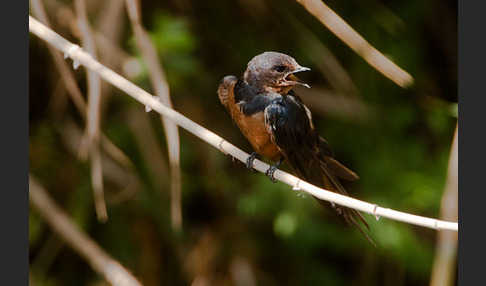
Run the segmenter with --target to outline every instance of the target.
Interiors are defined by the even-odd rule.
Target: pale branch
[[[401,87],[407,87],[413,85],[413,77],[408,73],[386,57],[369,43],[348,24],[338,15],[324,3],[320,0],[295,0],[303,6],[325,26],[341,40],[359,55],[373,67]]]
[[[128,286],[135,286],[142,285],[130,272],[108,254],[94,241],[76,226],[65,212],[59,208],[40,184],[29,174],[29,195],[30,203],[45,220],[50,227],[72,248],[79,254],[86,259],[93,269],[103,276],[105,280],[113,285]]]
[[[100,63],[94,59],[77,45],[71,43],[29,15],[29,31],[49,43],[89,69],[98,73],[101,77],[129,95],[144,105],[149,107],[168,118],[181,127],[187,130],[221,151],[234,157],[244,163],[249,158],[249,154],[241,150],[214,133],[189,119],[176,111],[166,106],[147,92]],[[288,173],[278,170],[274,174],[275,178],[293,187],[294,190],[302,190],[320,199],[335,203],[350,208],[371,214],[376,217],[383,217],[412,224],[439,230],[447,230],[458,231],[458,223],[419,216],[382,207],[323,189],[310,184]],[[259,160],[254,160],[254,168],[263,173],[271,166]]]

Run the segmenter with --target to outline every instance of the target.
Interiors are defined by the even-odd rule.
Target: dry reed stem
[[[49,51],[59,72],[67,91],[77,110],[84,120],[86,120],[86,103],[82,94],[78,86],[72,71],[68,66],[61,53],[48,44],[47,46]],[[104,151],[119,163],[128,168],[133,168],[133,165],[130,160],[105,134],[101,132],[101,143]],[[46,13],[41,1],[39,0],[32,0],[30,1],[33,14],[41,20],[45,25],[49,27],[49,21]]]
[[[103,172],[101,158],[101,154],[97,146],[93,145],[89,147],[90,155],[90,161],[91,165],[90,172],[91,177],[92,185],[94,192],[95,212],[96,210],[97,217],[100,222],[106,222],[108,219],[108,217],[104,195]]]
[[[448,286],[454,284],[455,270],[457,251],[457,233],[449,232],[442,232],[438,234],[436,250],[436,255],[434,261],[430,284],[432,286]],[[441,218],[449,220],[458,220],[458,129],[457,125],[451,149],[447,179],[441,204]]]
[[[108,41],[112,43],[118,43],[120,38],[123,33],[125,25],[125,17],[123,17],[124,11],[124,0],[110,0],[106,1],[103,1],[104,3],[103,9],[101,10],[97,20],[96,28],[99,32],[99,34],[105,35]],[[117,59],[113,56],[108,59],[109,63],[110,62],[116,63]],[[96,34],[95,32],[95,37],[97,37]]]
[[[36,274],[46,274],[49,270],[52,265],[55,261],[57,257],[61,252],[65,245],[64,241],[62,241],[56,233],[50,233],[46,241],[38,251],[34,259],[29,260],[30,265],[29,266],[30,269],[35,269]]]
[[[67,214],[59,208],[40,184],[29,174],[29,195],[30,203],[61,238],[80,255],[85,258],[94,270],[104,277],[104,279],[113,285],[132,286],[141,285],[134,276],[119,263],[111,257],[90,238],[77,227],[72,221]]]
[[[85,117],[84,113],[86,106],[83,96],[77,84],[72,71],[71,71],[66,62],[63,58],[62,54],[51,46],[47,45],[49,51],[54,60],[56,66],[68,92],[76,108],[79,110],[83,117]],[[30,0],[30,6],[34,15],[43,23],[47,26],[51,26],[50,25],[47,15],[43,6],[41,0]]]
[[[149,73],[149,77],[156,94],[163,104],[172,108],[169,87],[156,50],[148,34],[143,27],[140,20],[141,17],[139,8],[140,2],[135,0],[125,0],[128,15],[131,23],[137,45],[147,66]],[[171,176],[171,217],[172,227],[176,230],[180,230],[182,226],[181,193],[180,154],[180,150],[179,133],[176,124],[161,115],[161,120],[163,124],[167,141]]]
[[[102,3],[102,8],[99,8],[100,12],[98,12],[95,24],[92,29],[98,53],[98,57],[103,60],[104,64],[118,72],[122,70],[123,62],[117,53],[113,51],[120,49],[113,48],[113,46],[118,46],[123,33],[126,20],[124,16],[124,0],[107,0]],[[114,87],[102,80],[101,87],[100,114],[104,114],[111,98],[112,99]],[[100,39],[99,34],[104,35],[105,42],[110,42],[112,45],[106,45],[99,42]]]
[[[52,93],[52,95],[46,108],[50,116],[56,121],[62,120],[62,115],[65,113],[68,102],[68,98],[67,91],[63,82],[54,80],[55,82]]]
[[[119,16],[118,18],[119,22],[113,22],[115,15],[110,15],[114,13],[118,11],[120,3],[121,1],[122,9],[124,9],[124,0],[110,0],[113,2],[118,2],[106,4],[105,10],[111,9],[109,10],[110,16],[109,14],[106,19],[104,12],[99,12],[104,17],[99,23],[97,29],[93,28],[93,32],[99,57],[103,59],[106,65],[113,68],[113,64],[118,64],[122,63],[130,57],[128,53],[113,42],[118,36],[119,31],[123,25],[123,17]],[[71,7],[57,0],[45,0],[47,6],[50,11],[57,19],[57,23],[68,28],[73,35],[79,35],[79,30],[76,24],[76,19]],[[114,33],[113,31],[109,32],[107,28],[111,25],[117,26]]]
[[[91,178],[94,195],[95,209],[99,222],[106,222],[108,218],[104,196],[104,192],[102,168],[99,147],[99,132],[100,112],[101,90],[101,81],[99,75],[92,71],[87,70],[88,101],[87,114],[87,124],[85,137],[82,141],[80,152],[81,158],[86,158],[87,152],[89,153],[91,169]],[[96,58],[96,48],[94,40],[88,20],[86,10],[86,4],[84,0],[75,0],[75,6],[77,15],[78,25],[81,32],[81,41],[86,51],[94,58]]]
[[[101,77],[129,95],[145,106],[149,106],[154,110],[171,120],[175,123],[224,153],[229,154],[244,163],[249,158],[249,154],[241,150],[214,133],[196,123],[174,110],[164,105],[147,92],[98,62],[85,52],[33,18],[29,15],[29,30],[37,36],[44,40],[63,52],[69,52],[69,56],[79,62],[86,67],[98,73]],[[419,216],[382,207],[323,189],[310,184],[288,173],[278,170],[274,174],[276,179],[293,187],[294,190],[302,190],[320,199],[335,203],[350,208],[371,214],[376,217],[383,217],[412,224],[439,230],[447,230],[458,231],[458,223]],[[259,160],[255,160],[253,168],[263,173],[271,166]]]
[[[290,22],[295,28],[300,41],[297,41],[305,48],[309,58],[317,67],[321,72],[324,77],[328,79],[329,84],[335,89],[347,95],[354,95],[358,94],[358,90],[347,71],[341,64],[334,54],[319,40],[317,36],[304,25],[292,14],[286,11],[280,11],[283,9],[279,9],[279,12],[284,16],[288,18]]]
[[[335,116],[339,116],[350,120],[354,120],[361,122],[368,120],[375,114],[371,111],[374,109],[364,102],[357,96],[347,96],[341,93],[335,92],[318,86],[314,86],[310,89],[304,88],[299,88],[299,94],[309,106],[311,106],[315,112],[325,115],[331,114]]]
[[[412,76],[398,66],[372,46],[337,14],[320,0],[295,0],[303,6],[325,26],[373,67],[401,87],[405,88],[410,86],[413,84],[413,80]]]
[[[104,155],[102,154],[101,158],[103,167],[103,175],[106,180],[114,182],[118,186],[120,187],[119,191],[114,195],[105,197],[108,205],[121,203],[133,197],[140,188],[141,183],[137,176],[133,171],[133,167],[127,170],[120,165],[118,161],[110,156]],[[76,124],[71,118],[65,119],[62,127],[58,128],[58,132],[61,134],[62,141],[69,151],[75,156],[77,154],[83,133],[81,129]]]
[[[116,45],[122,33],[124,21],[123,13],[124,5],[123,0],[111,0],[106,1],[98,19],[97,28],[100,32],[95,31],[95,29],[92,29],[96,46],[101,58],[103,58],[108,65],[115,66],[119,63],[120,58],[126,58],[129,56],[123,50]],[[101,142],[104,145],[105,151],[110,154],[113,158],[126,167],[133,170],[134,166],[125,154],[104,136],[100,128]],[[103,113],[103,102],[107,102],[112,89],[113,87],[105,82],[101,83],[100,113]]]
[[[88,98],[87,119],[87,148],[93,144],[96,144],[99,134],[99,126],[100,116],[99,112],[100,108],[101,82],[100,78],[95,72],[87,71]],[[91,29],[86,12],[86,4],[84,0],[75,0],[75,5],[77,16],[77,21],[79,29],[81,33],[81,40],[83,48],[94,58],[97,59],[96,47]]]
[[[160,143],[157,139],[156,134],[152,127],[149,119],[144,111],[137,107],[132,107],[127,111],[126,118],[127,125],[133,134],[143,159],[147,164],[155,183],[156,188],[162,189],[168,185],[165,183],[169,181],[169,170],[168,161],[160,147]]]

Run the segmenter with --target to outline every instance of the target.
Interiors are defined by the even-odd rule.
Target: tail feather
[[[338,191],[338,193],[345,195],[348,195],[347,191],[346,191],[342,185],[328,170],[326,166],[324,166],[321,162],[321,168],[325,174],[328,179],[330,180],[335,188],[334,189]],[[353,209],[346,208],[345,210],[347,210],[355,216],[359,218],[361,222],[365,225],[367,229],[369,229],[369,225],[368,224],[364,218],[361,213]]]
[[[316,155],[303,156],[302,150],[297,154],[288,154],[287,159],[298,175],[311,183],[343,195],[349,195],[332,170],[329,169],[325,155],[320,154]],[[369,226],[363,216],[359,211],[345,207],[333,205],[334,209],[341,215],[348,224],[356,226],[362,235],[374,246],[377,246],[373,240],[362,227],[363,224],[367,230],[369,230]],[[316,198],[321,204],[327,206],[328,203]]]
[[[369,226],[362,214],[358,211],[354,209],[343,207],[336,207],[342,209],[342,213],[344,218],[347,222],[347,223],[351,225],[355,225],[361,233],[372,245],[377,246],[373,240],[363,229],[360,223],[355,219],[358,218],[361,223],[365,226],[367,230],[369,230]],[[348,194],[340,182],[333,175],[329,173],[329,171],[325,165],[324,165],[321,160],[320,164],[322,169],[324,173],[329,179],[335,187],[334,190],[336,190],[340,193],[344,195],[348,195]]]
[[[319,136],[317,145],[320,155],[326,163],[326,165],[334,175],[341,179],[349,181],[354,181],[359,179],[359,176],[354,172],[342,164],[334,158],[334,155],[327,141],[323,138]]]

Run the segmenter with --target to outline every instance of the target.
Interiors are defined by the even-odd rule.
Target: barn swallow
[[[283,161],[287,162],[292,168],[298,177],[314,185],[342,194],[347,195],[346,191],[339,180],[354,181],[358,179],[358,175],[336,160],[326,140],[320,136],[314,127],[311,111],[304,104],[291,88],[298,85],[310,88],[310,86],[297,78],[294,74],[311,70],[298,64],[295,59],[285,54],[274,52],[264,52],[251,59],[241,80],[232,75],[224,77],[218,88],[218,96],[220,101],[230,114],[233,120],[253,147],[254,151],[246,162],[247,167],[252,169],[253,161],[258,155],[265,157],[277,163],[273,165],[266,171],[266,175],[274,182],[273,174]],[[369,226],[360,213],[356,210],[331,204],[336,211],[343,216],[347,223],[357,226],[360,232],[374,245],[373,241],[362,228],[358,220],[369,230]],[[327,206],[324,201],[317,199],[320,203]]]

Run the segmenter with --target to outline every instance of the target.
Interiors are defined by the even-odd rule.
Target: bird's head
[[[287,91],[296,85],[301,85],[310,88],[310,86],[297,78],[294,74],[303,71],[308,71],[311,69],[299,65],[294,58],[282,53],[274,52],[265,52],[256,56],[250,61],[244,74],[244,80],[249,84],[261,90],[277,92]]]

